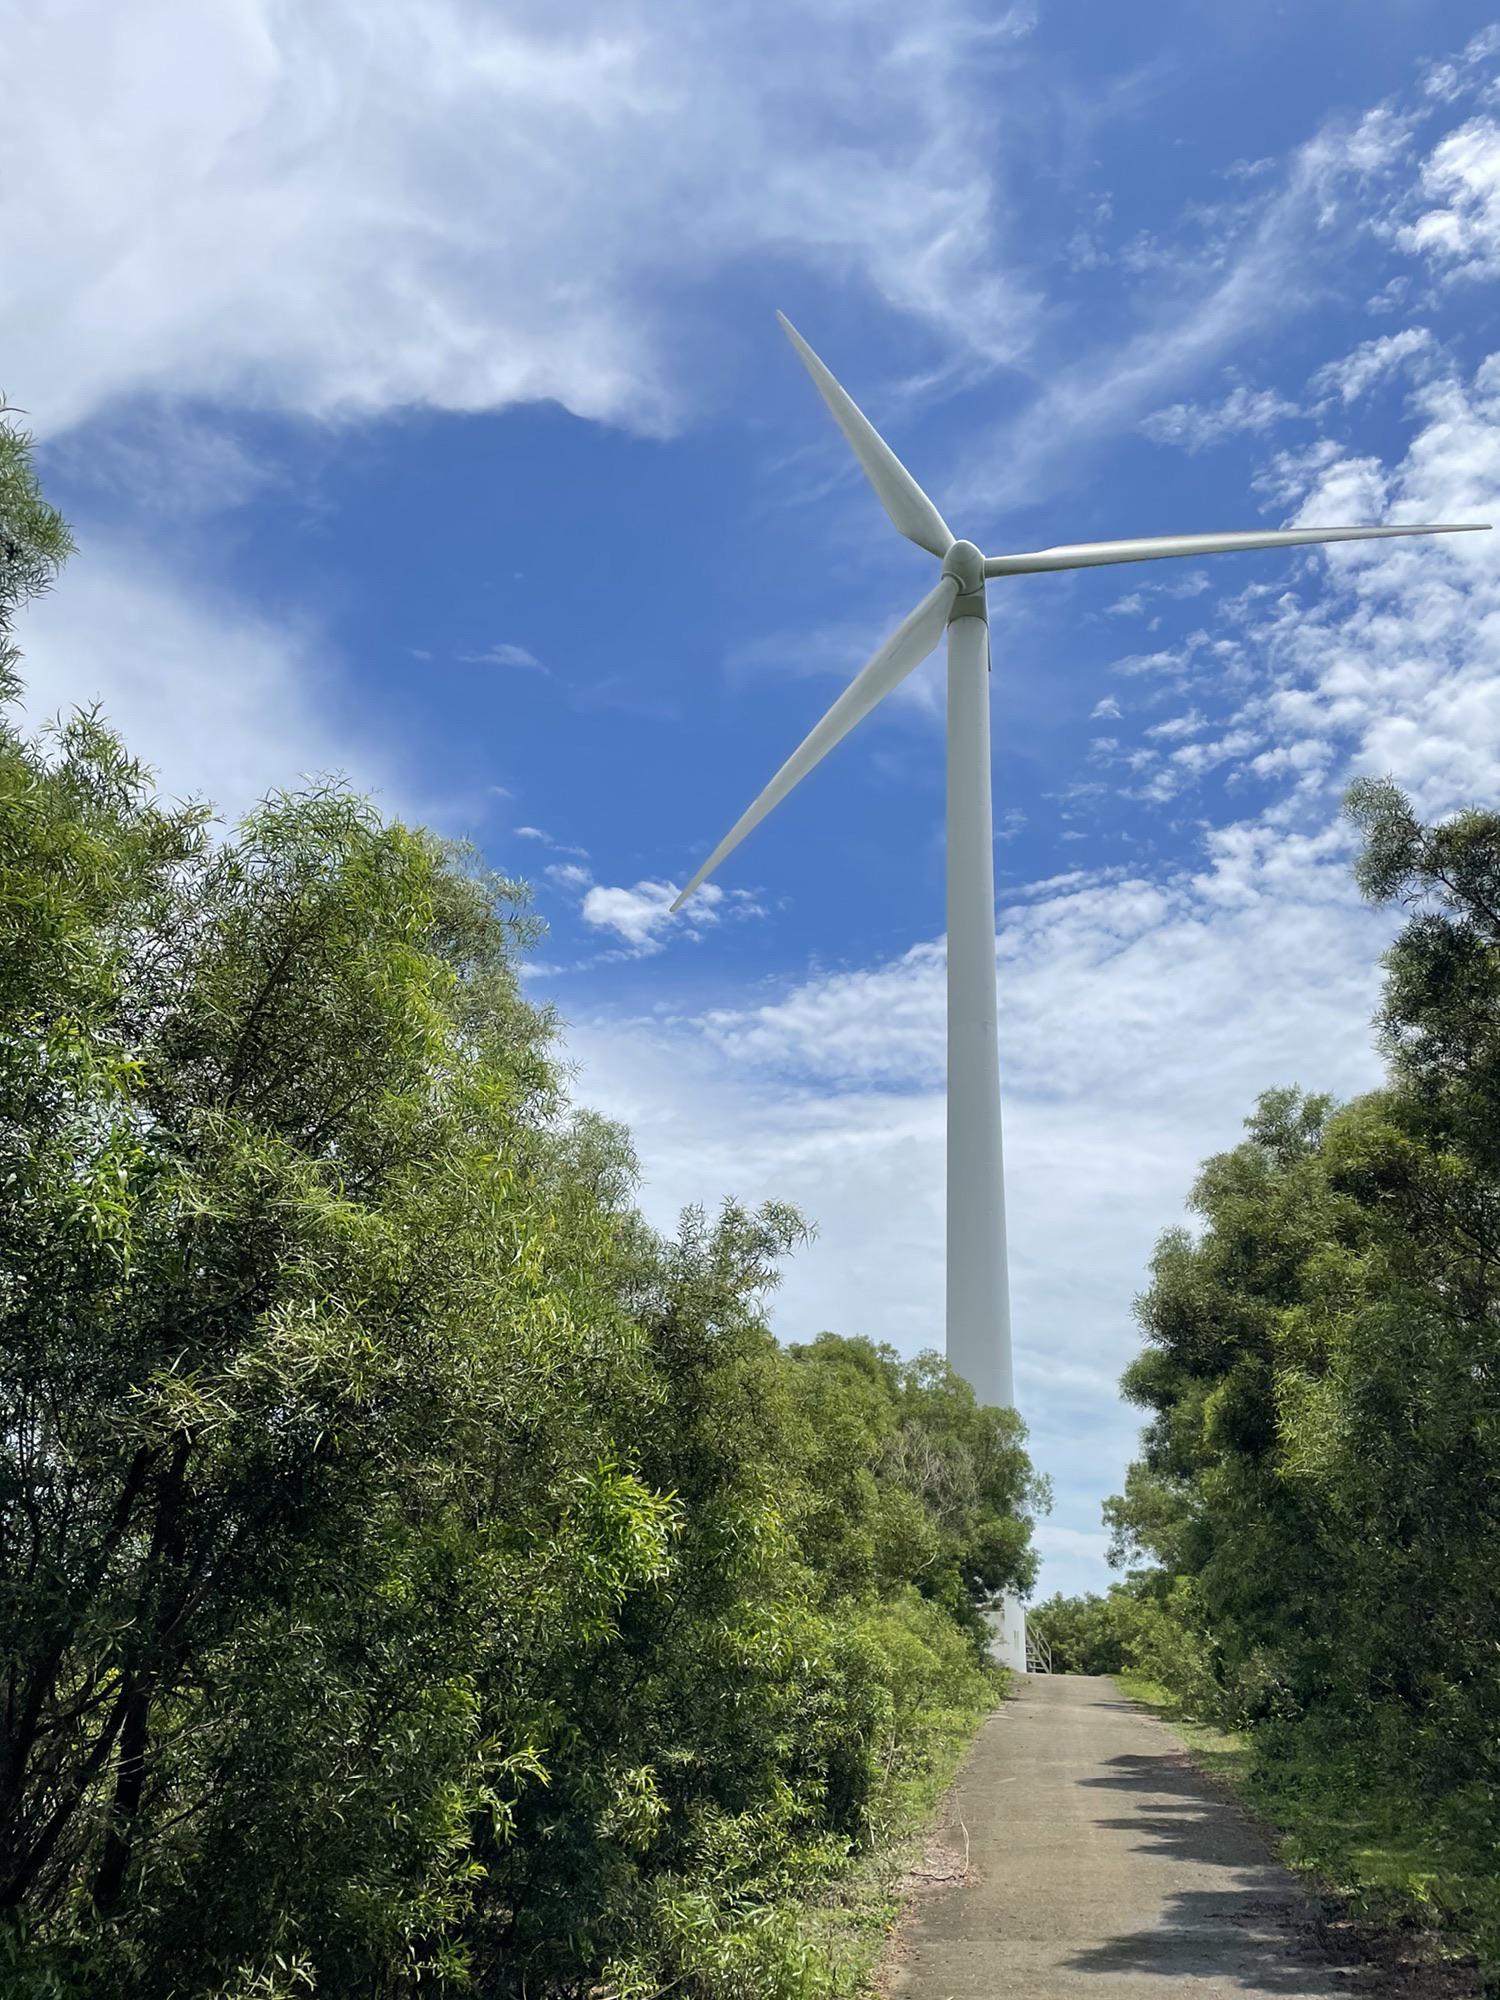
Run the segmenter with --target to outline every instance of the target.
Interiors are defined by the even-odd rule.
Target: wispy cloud
[[[1414,327],[1366,341],[1344,356],[1317,369],[1308,385],[1315,395],[1333,397],[1346,407],[1367,393],[1376,384],[1414,363],[1430,363],[1436,347],[1430,329],[1425,327]]]
[[[539,844],[553,852],[576,856],[584,860],[589,858],[588,848],[558,840],[547,830],[531,824],[514,826],[511,830],[515,837]]]
[[[86,438],[66,433],[45,446],[42,463],[48,480],[59,479],[92,507],[111,506],[134,517],[203,518],[227,512],[284,486],[285,474],[264,448],[251,448],[230,416],[147,397],[91,426]],[[309,514],[317,509],[317,497],[304,483],[296,504]]]
[[[1423,66],[1422,89],[1427,96],[1446,104],[1460,101],[1493,82],[1493,65],[1500,56],[1500,26],[1491,26],[1476,33],[1459,54],[1429,62]]]
[[[1177,403],[1151,413],[1141,421],[1140,428],[1154,442],[1179,446],[1194,454],[1238,433],[1263,433],[1286,419],[1300,415],[1298,406],[1271,389],[1252,390],[1240,385],[1216,405]]]
[[[1158,580],[1142,582],[1139,586],[1114,601],[1105,608],[1105,615],[1112,617],[1136,616],[1158,607],[1161,601],[1182,600],[1199,596],[1211,588],[1210,579],[1204,571],[1194,570],[1182,575],[1164,576]]]
[[[463,653],[458,656],[461,664],[490,665],[535,671],[546,675],[550,670],[524,646],[509,642],[497,642],[481,650]]]
[[[1178,243],[1162,247],[1175,273],[1166,304],[1153,303],[1162,287],[1154,281],[1144,286],[1135,330],[1112,345],[1095,344],[1040,385],[1036,399],[1022,415],[980,441],[956,481],[962,505],[1005,507],[1034,500],[1065,478],[1077,478],[1089,448],[1150,416],[1162,397],[1221,365],[1272,323],[1284,324],[1327,293],[1327,261],[1342,253],[1400,187],[1399,171],[1409,158],[1415,114],[1393,103],[1383,103],[1352,119],[1332,119],[1282,163],[1279,185],[1266,184],[1199,217],[1207,238],[1197,255]],[[1230,414],[1254,423],[1269,408],[1247,390],[1229,398]],[[1185,441],[1198,436],[1194,405],[1166,405]],[[1204,415],[1205,439],[1214,420]]]
[[[1149,728],[1146,733],[1149,737],[1166,740],[1177,740],[1199,734],[1208,726],[1205,717],[1196,709],[1176,717],[1170,718]]]
[[[168,570],[148,547],[92,530],[70,565],[63,588],[34,602],[20,621],[26,713],[35,723],[96,700],[135,753],[156,770],[164,794],[208,799],[232,818],[302,775],[338,775],[379,794],[384,807],[410,818],[443,820],[458,802],[432,796],[388,750],[359,727],[360,704],[318,627],[311,620],[276,620],[209,586]]]

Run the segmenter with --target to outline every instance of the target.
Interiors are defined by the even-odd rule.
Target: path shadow
[[[1158,1979],[1191,1978],[1214,1982],[1215,1990],[1271,1995],[1326,1997],[1360,1992],[1357,1975],[1323,1950],[1314,1914],[1300,1914],[1292,1897],[1268,1893],[1262,1883],[1233,1888],[1227,1881],[1224,1887],[1180,1893],[1169,1899],[1156,1926],[1119,1936],[1077,1952],[1065,1962],[1069,1969],[1109,1977],[1148,1974]]]
[[[1203,1887],[1169,1896],[1155,1924],[1080,1950],[1067,1962],[1072,1969],[1116,1977],[1129,1974],[1214,1980],[1227,1993],[1323,1996],[1359,1990],[1319,1943],[1318,1910],[1301,1895],[1244,1813],[1183,1754],[1166,1751],[1113,1757],[1097,1774],[1075,1780],[1080,1789],[1115,1791],[1129,1810],[1094,1824],[1136,1837],[1136,1848],[1201,1866]]]
[[[1224,1807],[1191,1815],[1171,1806],[1144,1804],[1136,1817],[1107,1818],[1093,1822],[1098,1827],[1140,1836],[1133,1844],[1138,1850],[1211,1866],[1243,1870],[1264,1867],[1279,1879],[1280,1871],[1272,1862],[1263,1843]]]
[[[1087,1789],[1107,1789],[1197,1797],[1207,1804],[1225,1802],[1228,1796],[1220,1784],[1193,1764],[1185,1753],[1170,1752],[1120,1755],[1107,1761],[1101,1775],[1074,1780],[1081,1787]]]
[[[1181,1753],[1116,1755],[1094,1775],[1074,1779],[1079,1788],[1119,1793],[1122,1815],[1093,1823],[1137,1838],[1137,1848],[1201,1865],[1203,1887],[1168,1897],[1155,1924],[1079,1950],[1065,1963],[1073,1970],[1117,1978],[1128,1975],[1211,1980],[1228,1995],[1345,1996],[1345,2000],[1468,2000],[1482,1991],[1478,1973],[1466,1964],[1438,1963],[1404,1952],[1395,1936],[1355,1924],[1308,1892],[1276,1861],[1266,1839],[1230,1792]]]

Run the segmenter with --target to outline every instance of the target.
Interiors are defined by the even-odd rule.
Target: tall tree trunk
[[[178,1437],[161,1491],[145,1583],[139,1673],[133,1678],[121,1727],[113,1790],[102,1852],[93,1887],[93,1899],[99,1914],[109,1915],[119,1903],[129,1868],[146,1777],[152,1703],[163,1679],[165,1641],[187,1592],[181,1573],[183,1558],[182,1515],[191,1437]]]
[[[150,1685],[143,1682],[136,1685],[127,1704],[121,1731],[114,1791],[101,1859],[95,1878],[93,1900],[98,1913],[108,1916],[118,1907],[132,1851],[134,1831],[146,1777],[151,1703]]]

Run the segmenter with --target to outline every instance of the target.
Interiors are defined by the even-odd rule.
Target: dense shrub
[[[1115,1598],[1092,1593],[1069,1597],[1059,1593],[1028,1611],[1028,1633],[1050,1650],[1050,1671],[1093,1676],[1119,1673],[1126,1663],[1125,1638]]]

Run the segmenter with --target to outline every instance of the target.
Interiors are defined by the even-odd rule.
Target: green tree
[[[1500,1391],[1497,1387],[1500,1046],[1499,816],[1474,811],[1426,828],[1393,785],[1366,783],[1351,792],[1350,810],[1365,837],[1358,878],[1369,896],[1405,902],[1409,918],[1389,952],[1381,1029],[1390,1086],[1342,1108],[1288,1091],[1263,1096],[1243,1145],[1206,1165],[1193,1195],[1201,1230],[1163,1237],[1139,1312],[1146,1343],[1123,1385],[1152,1414],[1124,1493],[1108,1505],[1120,1560],[1152,1558],[1137,1595],[1152,1610],[1135,1635],[1165,1677],[1223,1719],[1261,1728],[1264,1742],[1343,1744],[1432,1797],[1499,1779],[1500,1695],[1492,1668],[1500,1637]]]
[[[566,1104],[548,1015],[522,998],[515,962],[533,932],[519,887],[330,784],[274,797],[225,832],[200,808],[169,807],[96,715],[76,715],[40,742],[0,725],[0,1984],[17,1995],[240,2000],[309,1991],[375,2000],[406,1991],[805,1996],[823,1989],[799,1917],[808,1890],[894,1826],[922,1773],[995,1696],[976,1607],[988,1589],[1030,1583],[1029,1516],[1042,1501],[1013,1413],[982,1410],[943,1366],[828,1337],[789,1353],[769,1333],[763,1300],[802,1225],[786,1207],[687,1214],[672,1241],[642,1222],[627,1136]],[[0,578],[5,618],[66,551],[13,431],[6,518],[29,556]]]
[[[1126,1664],[1126,1639],[1114,1597],[1089,1592],[1071,1597],[1059,1593],[1028,1611],[1028,1629],[1050,1647],[1052,1672],[1086,1675],[1111,1675],[1122,1671]]]
[[[16,612],[50,587],[75,545],[62,515],[46,501],[33,465],[30,435],[14,421],[16,414],[0,395],[0,700],[11,700],[17,689],[16,671],[20,655],[12,637]]]

